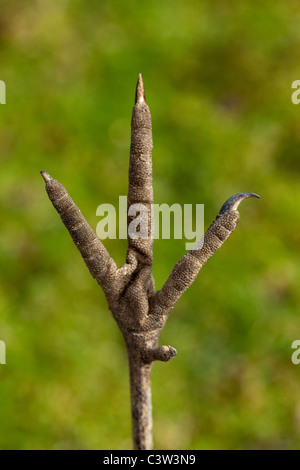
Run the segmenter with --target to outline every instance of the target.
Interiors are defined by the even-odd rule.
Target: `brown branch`
[[[135,256],[139,264],[152,266],[153,260],[153,239],[151,236],[151,209],[153,202],[152,167],[152,150],[153,146],[152,137],[152,127],[150,111],[145,99],[144,84],[140,73],[137,83],[135,105],[132,112],[131,133],[130,159],[129,168],[128,207],[131,208],[136,204],[142,204],[143,208],[147,209],[147,214],[141,213],[141,221],[147,228],[146,238],[132,238],[132,234],[130,234],[130,223],[132,223],[132,217],[128,216],[129,229],[128,248],[127,259],[130,260]]]
[[[160,291],[156,292],[152,305],[153,311],[160,314],[167,315],[184,292],[189,288],[196,278],[203,266],[208,260],[223,244],[229,237],[235,229],[239,220],[239,214],[237,208],[241,201],[250,197],[255,197],[259,198],[259,196],[253,193],[240,193],[233,196],[224,203],[216,219],[211,225],[206,232],[203,239],[195,243],[201,245],[199,249],[192,249],[175,265],[168,279]]]
[[[91,273],[104,290],[110,309],[124,337],[128,357],[130,376],[132,431],[134,449],[152,449],[152,424],[150,375],[153,361],[168,361],[176,356],[176,350],[170,346],[158,346],[160,333],[167,319],[168,314],[182,294],[194,281],[203,265],[222,245],[236,228],[239,219],[238,204],[245,198],[258,196],[252,193],[240,193],[229,199],[222,207],[220,213],[204,235],[203,243],[197,242],[196,249],[190,251],[176,264],[162,289],[155,293],[152,271],[153,256],[152,217],[151,206],[153,202],[152,175],[152,135],[150,111],[145,99],[144,87],[141,75],[139,75],[136,91],[136,97],[132,115],[128,199],[128,228],[129,236],[126,263],[118,269],[115,263],[63,186],[46,172],[41,172],[46,184],[46,190],[50,199],[65,225]],[[140,220],[140,231],[131,236],[130,229],[135,222],[136,213]],[[147,229],[145,234],[141,228],[146,223]]]
[[[64,224],[68,230],[74,242],[81,254],[91,274],[97,281],[106,293],[109,295],[114,280],[114,276],[117,268],[115,263],[84,217],[63,186],[58,181],[54,179],[45,171],[40,172],[46,184],[45,187],[50,200],[60,216]]]

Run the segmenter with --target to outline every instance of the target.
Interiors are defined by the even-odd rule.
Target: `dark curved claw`
[[[224,213],[232,210],[236,210],[240,203],[245,199],[252,197],[260,198],[260,196],[254,193],[238,193],[229,198],[223,205],[220,210],[219,215],[224,214]]]

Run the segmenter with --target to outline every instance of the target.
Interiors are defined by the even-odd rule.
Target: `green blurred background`
[[[252,191],[262,195],[262,200],[248,200],[240,206],[241,219],[237,231],[202,270],[197,280],[176,305],[161,335],[161,344],[172,344],[179,354],[171,363],[154,363],[152,379],[155,449],[300,449],[300,367],[291,363],[291,343],[300,337],[299,292],[300,108],[291,103],[291,83],[300,78],[300,5],[294,0],[252,2],[177,0],[121,1],[45,0],[26,2],[11,0],[0,4],[0,77],[7,85],[7,104],[0,107],[0,187],[1,219],[0,242],[0,339],[6,342],[7,364],[0,366],[0,449],[131,449],[131,437],[127,359],[121,335],[107,307],[104,295],[91,276],[47,197],[39,170],[45,170],[62,182],[93,228],[97,226],[96,207],[103,202],[117,204],[119,195],[126,195],[130,137],[130,121],[138,72],[142,72],[152,116],[154,141],[153,164],[155,203],[205,203],[205,223],[207,228],[226,199],[237,192]],[[156,286],[159,290],[176,261],[185,253],[185,240],[156,240],[154,249]],[[104,243],[119,266],[125,261],[127,240],[109,240]]]

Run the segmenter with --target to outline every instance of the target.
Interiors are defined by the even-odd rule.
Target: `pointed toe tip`
[[[259,198],[260,200],[260,196],[258,194],[254,193],[244,192],[246,193],[240,193],[236,194],[228,199],[223,205],[219,213],[220,215],[232,210],[237,210],[238,207],[241,202],[246,199],[252,197]]]
[[[135,100],[135,104],[144,102],[146,101],[145,96],[144,85],[141,72],[139,73],[137,85],[136,90]]]
[[[51,180],[52,180],[52,178],[47,172],[42,170],[41,172],[40,170],[40,173],[46,183]]]

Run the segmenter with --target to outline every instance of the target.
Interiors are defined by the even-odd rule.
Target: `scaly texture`
[[[132,112],[128,199],[128,246],[126,263],[118,269],[115,263],[63,186],[43,170],[41,173],[46,184],[46,190],[49,197],[81,254],[90,272],[103,289],[110,309],[124,337],[128,356],[130,376],[133,445],[135,449],[152,449],[152,420],[150,375],[153,361],[158,360],[166,362],[176,356],[176,350],[170,346],[158,346],[159,336],[170,312],[185,290],[193,283],[202,267],[206,262],[222,245],[235,229],[239,220],[238,206],[241,201],[250,197],[260,197],[253,193],[239,193],[228,199],[222,207],[218,216],[205,233],[204,238],[176,264],[166,282],[160,291],[155,292],[152,270],[153,258],[152,216],[151,207],[153,202],[152,167],[152,131],[150,111],[145,99],[144,87],[141,75],[139,75],[136,91],[135,105]],[[134,231],[137,214],[142,225],[147,227],[146,233]]]

